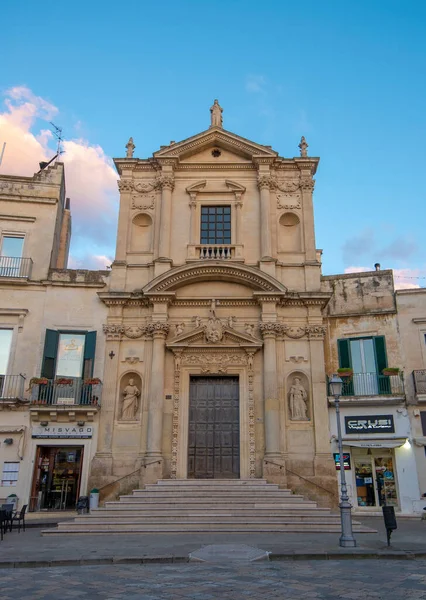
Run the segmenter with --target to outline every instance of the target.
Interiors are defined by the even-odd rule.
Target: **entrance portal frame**
[[[171,479],[186,479],[188,474],[189,403],[190,376],[206,376],[221,375],[238,376],[239,382],[240,453],[240,479],[255,478],[255,419],[254,396],[254,373],[253,366],[255,349],[245,350],[238,348],[219,348],[189,350],[173,349],[175,359],[174,378],[173,411],[172,446]]]

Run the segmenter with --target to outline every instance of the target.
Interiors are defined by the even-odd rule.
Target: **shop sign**
[[[32,438],[45,439],[53,438],[70,439],[85,439],[92,438],[93,431],[93,427],[89,426],[70,426],[41,426],[32,428]]]
[[[343,453],[343,458],[344,470],[350,470],[351,468],[351,464],[350,453]],[[336,470],[340,470],[340,457],[339,453],[333,453],[335,465]]]
[[[395,431],[393,415],[376,415],[374,416],[357,416],[345,417],[345,424],[346,434],[373,433],[394,433]]]

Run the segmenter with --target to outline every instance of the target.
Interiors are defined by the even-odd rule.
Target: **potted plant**
[[[98,385],[102,383],[101,379],[97,378],[88,378],[84,380],[84,384],[87,385]]]
[[[353,369],[344,367],[346,368],[338,368],[337,370],[337,374],[342,378],[352,378],[353,374]]]
[[[47,385],[48,383],[48,379],[44,377],[34,377],[30,379],[29,383],[29,387],[27,391],[31,391],[34,385]]]
[[[399,375],[400,371],[400,369],[395,367],[387,367],[381,371],[384,376],[394,376]]]
[[[58,385],[67,385],[71,386],[73,383],[73,379],[69,378],[60,377],[56,379],[55,380],[55,384]]]

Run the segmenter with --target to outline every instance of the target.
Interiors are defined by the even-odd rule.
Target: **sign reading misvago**
[[[81,426],[40,426],[32,428],[32,438],[46,439],[50,438],[73,439],[71,438],[80,439],[84,439],[91,438],[93,433],[93,427],[87,426],[79,427]]]

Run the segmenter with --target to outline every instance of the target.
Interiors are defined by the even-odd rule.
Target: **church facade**
[[[98,448],[91,466],[91,482],[99,487],[136,472],[141,485],[162,478],[266,478],[331,504],[336,497],[336,473],[330,450],[324,347],[325,326],[322,313],[332,293],[321,289],[321,253],[315,246],[313,204],[314,176],[320,159],[308,156],[306,141],[302,138],[296,158],[282,158],[270,147],[255,143],[223,129],[221,106],[215,101],[208,130],[162,148],[146,159],[135,158],[133,139],[128,140],[126,157],[114,159],[119,178],[120,204],[116,253],[107,289],[97,293],[107,309],[102,409],[99,415]]]

